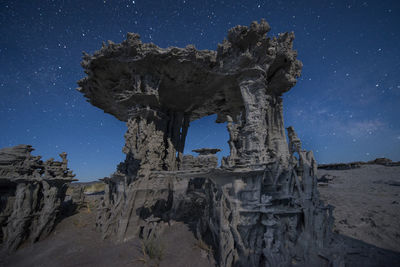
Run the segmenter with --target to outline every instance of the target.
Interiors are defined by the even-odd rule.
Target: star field
[[[314,152],[320,163],[368,160],[383,156],[400,161],[400,52],[398,46],[400,42],[400,2],[384,0],[376,1],[326,1],[322,0],[294,1],[198,1],[187,0],[175,1],[146,0],[124,1],[93,1],[1,1],[0,6],[0,148],[24,143],[33,145],[36,150],[34,154],[57,158],[62,151],[68,152],[69,165],[82,182],[108,176],[125,157],[121,150],[124,142],[125,124],[87,103],[82,95],[75,90],[77,80],[85,76],[80,64],[82,51],[92,53],[100,48],[103,41],[111,40],[117,43],[124,40],[127,32],[139,33],[143,42],[152,42],[161,47],[194,45],[199,49],[216,49],[218,43],[224,39],[228,30],[236,25],[248,25],[253,21],[265,18],[272,27],[271,36],[281,32],[295,31],[295,47],[304,66],[297,85],[284,95],[284,114],[286,126],[293,125],[303,142],[303,147]],[[211,116],[191,123],[187,139],[186,152],[203,147],[218,147],[223,149],[220,156],[229,154],[228,135],[224,124],[214,124],[215,117]]]

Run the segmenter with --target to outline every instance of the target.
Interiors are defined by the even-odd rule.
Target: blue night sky
[[[304,65],[302,75],[295,87],[284,95],[285,126],[293,125],[303,142],[303,147],[314,152],[319,163],[369,160],[383,156],[400,161],[400,49],[400,1],[393,0],[365,1],[328,1],[320,0],[306,1],[208,1],[192,0],[170,1],[146,0],[123,1],[0,1],[0,147],[12,146],[23,143],[30,144],[36,148],[35,155],[42,155],[44,159],[53,157],[58,159],[58,154],[63,151],[68,152],[69,166],[82,182],[107,176],[114,171],[117,164],[124,159],[122,149],[126,124],[86,102],[82,94],[76,91],[76,81],[85,76],[80,65],[82,50],[91,53],[100,48],[102,41],[120,42],[125,39],[126,31],[140,33],[143,42],[153,42],[161,47],[194,45],[199,49],[216,49],[218,42],[222,42],[228,30],[235,25],[249,25],[252,21],[264,18],[270,23],[272,30],[269,35],[290,31],[296,32],[295,47]],[[218,147],[223,149],[222,155],[228,154],[228,134],[224,124],[214,124],[215,117],[211,116],[191,123],[187,140],[186,152],[203,147]]]

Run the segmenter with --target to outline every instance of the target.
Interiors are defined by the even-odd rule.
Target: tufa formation
[[[45,237],[50,233],[61,214],[61,206],[64,200],[65,193],[70,182],[74,180],[72,172],[67,167],[67,153],[60,153],[61,162],[50,159],[44,162],[42,161],[40,156],[32,156],[31,153],[34,149],[29,145],[18,145],[18,146],[0,149],[0,224],[1,228],[0,235],[0,246],[3,251],[14,251],[25,241],[33,243]]]
[[[182,221],[189,224],[195,235],[213,247],[214,255],[219,266],[340,266],[343,258],[329,249],[332,222],[331,209],[321,202],[318,195],[316,175],[317,165],[312,153],[302,149],[300,141],[293,129],[289,126],[287,143],[282,110],[282,95],[293,87],[301,71],[302,65],[293,49],[294,33],[285,33],[275,37],[267,37],[270,27],[263,19],[260,23],[254,22],[249,26],[237,26],[229,30],[227,37],[218,47],[217,51],[199,50],[190,45],[184,48],[171,47],[163,49],[151,43],[142,43],[138,34],[128,33],[127,39],[120,44],[110,42],[92,55],[84,53],[82,65],[87,76],[79,81],[79,90],[91,104],[127,123],[124,151],[126,158],[111,177],[103,180],[107,183],[105,196],[98,213],[97,226],[105,238],[111,238],[122,242],[138,236],[144,239],[155,237],[172,221]],[[190,122],[212,114],[217,114],[217,123],[226,122],[229,135],[230,155],[222,160],[222,165],[218,168],[214,149],[199,149],[199,157],[183,156],[185,140]]]

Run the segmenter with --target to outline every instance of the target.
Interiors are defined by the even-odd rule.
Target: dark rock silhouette
[[[35,242],[49,234],[53,228],[57,219],[60,214],[61,205],[64,199],[65,193],[68,184],[72,181],[74,176],[71,171],[67,168],[67,153],[60,153],[61,162],[50,159],[44,162],[42,161],[40,156],[32,156],[31,151],[35,150],[29,145],[18,145],[18,146],[0,149],[0,223],[1,227],[0,236],[0,243],[3,250],[12,251],[18,248],[24,241]]]

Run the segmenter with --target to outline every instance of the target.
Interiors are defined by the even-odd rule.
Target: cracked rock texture
[[[127,159],[119,165],[116,172],[109,178],[103,179],[106,183],[105,196],[98,213],[97,226],[105,238],[112,238],[120,243],[138,236],[144,239],[159,235],[165,224],[173,220],[186,222],[197,237],[213,247],[214,255],[219,266],[343,266],[343,257],[338,251],[330,248],[332,220],[331,207],[326,207],[319,199],[316,176],[317,164],[311,152],[302,150],[300,141],[292,128],[288,128],[289,143],[287,143],[282,111],[283,105],[281,95],[293,87],[300,74],[302,63],[296,59],[297,53],[292,49],[294,33],[283,33],[276,37],[267,37],[270,27],[264,19],[260,23],[254,22],[249,26],[238,26],[229,30],[227,37],[218,47],[217,51],[196,50],[194,46],[161,48],[153,44],[141,43],[139,35],[130,33],[120,45],[110,42],[92,55],[84,54],[82,65],[87,76],[78,82],[80,92],[95,106],[127,123],[124,150]],[[217,123],[226,122],[229,136],[230,155],[222,160],[222,166],[218,167],[212,149],[199,150],[200,156],[183,156],[186,135],[191,121],[217,113]]]
[[[0,245],[3,250],[8,251],[12,251],[18,248],[23,242],[28,241],[33,243],[48,235],[53,228],[60,214],[61,205],[63,201],[68,184],[72,181],[74,176],[71,171],[67,168],[67,153],[60,153],[61,161],[55,161],[52,159],[43,162],[40,156],[32,156],[31,151],[35,150],[29,145],[18,145],[18,146],[0,149],[0,224],[1,228],[0,235]]]

